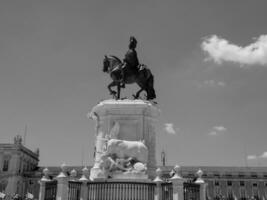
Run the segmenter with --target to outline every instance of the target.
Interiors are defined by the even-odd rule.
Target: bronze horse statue
[[[130,68],[125,68],[127,67],[122,68],[123,64],[121,60],[117,57],[112,55],[108,56],[105,56],[103,63],[103,72],[109,73],[112,80],[113,80],[108,86],[110,93],[114,98],[119,99],[120,99],[120,93],[122,81],[122,73],[124,73],[125,81],[124,79],[125,84],[129,84],[136,83],[141,88],[137,92],[133,97],[136,99],[138,99],[142,91],[146,91],[147,94],[146,99],[148,100],[152,100],[156,98],[156,96],[154,88],[154,78],[150,70],[150,69],[143,65],[139,66],[137,71]],[[117,92],[111,89],[111,88],[117,86]]]

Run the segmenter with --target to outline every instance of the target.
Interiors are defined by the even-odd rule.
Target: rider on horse
[[[123,60],[124,62],[122,66],[121,65],[122,82],[122,86],[124,89],[125,85],[125,70],[130,70],[134,73],[137,74],[138,72],[139,61],[137,55],[137,53],[135,49],[137,44],[137,40],[132,36],[130,38],[129,49],[125,55],[125,58]]]
[[[129,49],[126,54],[123,62],[117,57],[112,55],[104,57],[103,64],[103,72],[109,73],[110,77],[111,77],[112,81],[108,86],[109,91],[111,95],[113,95],[115,99],[120,99],[120,91],[122,87],[125,87],[125,84],[129,84],[136,83],[140,88],[137,93],[133,95],[135,99],[139,98],[141,91],[145,91],[147,94],[146,100],[151,100],[156,98],[154,87],[154,77],[150,69],[146,65],[142,64],[140,66],[138,59],[137,54],[135,49],[137,44],[137,40],[133,37],[130,37]],[[115,86],[117,86],[117,91],[110,89]]]

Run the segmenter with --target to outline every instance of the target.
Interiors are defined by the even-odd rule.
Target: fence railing
[[[57,181],[55,180],[51,181],[49,181],[45,183],[45,193],[44,198],[45,196],[44,200],[56,200],[57,190]]]
[[[88,200],[154,200],[154,193],[156,184],[154,183],[149,183],[121,182],[100,182],[96,183],[92,182],[89,182],[87,186],[88,186]]]
[[[162,200],[173,200],[173,184],[170,182],[165,182],[161,184],[161,188]]]
[[[185,182],[184,185],[184,200],[200,200],[200,185],[195,183],[189,183]]]
[[[39,200],[54,200],[58,199],[63,200],[78,200],[82,199],[87,200],[205,200],[205,183],[201,177],[202,173],[198,173],[198,178],[194,183],[188,182],[184,182],[186,179],[181,178],[178,172],[180,167],[174,167],[175,175],[165,183],[160,177],[160,170],[156,170],[156,177],[152,180],[115,180],[109,179],[94,181],[90,181],[88,178],[88,169],[84,167],[82,177],[78,180],[76,171],[71,171],[70,177],[67,175],[66,170],[62,169],[62,170],[55,180],[51,181],[48,175],[48,169],[44,170],[44,175],[40,182],[40,187]]]
[[[79,200],[81,195],[81,188],[82,182],[73,181],[69,181],[68,186],[69,190],[68,188],[68,200]]]

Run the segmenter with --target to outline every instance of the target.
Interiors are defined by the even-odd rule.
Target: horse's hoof
[[[134,95],[132,95],[134,99],[138,99],[138,96]]]

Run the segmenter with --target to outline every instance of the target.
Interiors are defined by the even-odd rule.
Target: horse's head
[[[121,64],[121,63],[120,59],[115,56],[107,56],[105,55],[103,62],[103,72],[107,72],[107,73],[111,71],[117,66]]]
[[[105,55],[103,62],[103,72],[108,72],[109,64],[109,58]]]

